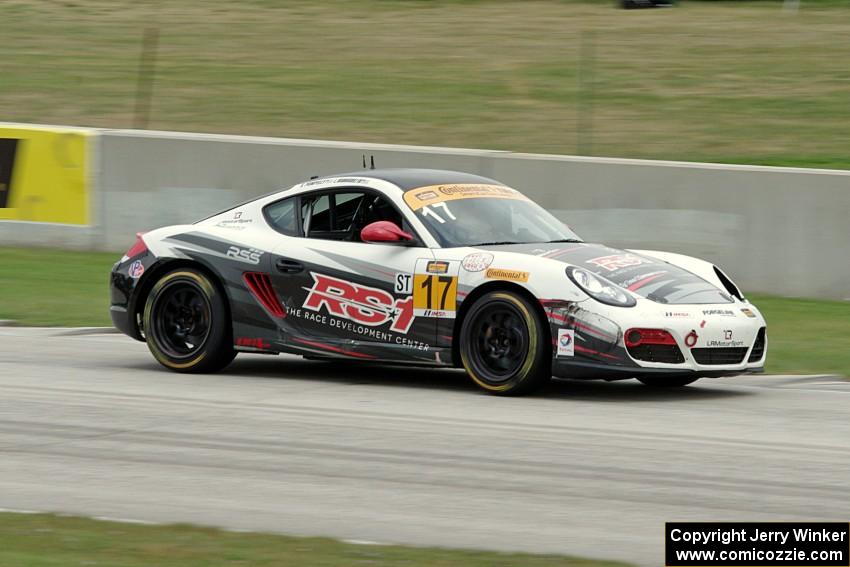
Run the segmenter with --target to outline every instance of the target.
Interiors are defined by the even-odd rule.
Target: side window
[[[289,236],[299,236],[296,209],[296,197],[290,197],[267,206],[264,211],[267,221],[275,230]]]
[[[334,230],[347,232],[353,229],[355,221],[361,210],[364,202],[368,197],[362,193],[338,193],[334,195],[335,199],[335,204],[334,215],[335,219]]]
[[[305,235],[309,229],[309,233],[318,232],[327,232],[332,230],[331,203],[331,195],[325,194],[311,200],[309,207],[309,216],[303,217],[308,220],[309,225],[305,227]]]
[[[301,200],[301,216],[303,224],[303,234],[310,238],[359,242],[361,230],[370,223],[381,220],[388,220],[407,231],[411,231],[409,224],[405,222],[401,214],[392,203],[382,196],[369,192],[358,192],[349,190],[312,196],[304,196]]]

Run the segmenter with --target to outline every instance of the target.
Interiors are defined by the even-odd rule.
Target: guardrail
[[[850,299],[850,265],[846,248],[850,243],[850,172],[842,171],[540,155],[494,151],[128,130],[83,130],[83,137],[88,141],[88,166],[83,169],[89,200],[89,222],[84,226],[13,221],[0,220],[0,243],[122,250],[131,244],[135,232],[169,224],[192,221],[234,204],[317,175],[359,170],[363,154],[374,155],[377,167],[425,167],[460,170],[492,177],[521,190],[560,217],[586,239],[621,247],[667,250],[701,257],[721,265],[744,289],[785,295]],[[0,138],[10,138],[8,132],[37,127],[0,124]],[[71,194],[67,188],[53,194],[65,199]],[[18,191],[16,165],[11,196]]]

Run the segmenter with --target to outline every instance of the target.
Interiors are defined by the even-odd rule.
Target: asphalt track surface
[[[830,377],[757,377],[705,380],[679,391],[655,391],[632,381],[615,383],[558,381],[541,397],[501,398],[480,394],[460,372],[308,362],[296,357],[240,356],[228,372],[211,376],[178,375],[160,369],[142,344],[115,334],[70,334],[66,331],[0,328],[0,507],[163,522],[188,522],[232,528],[394,543],[562,553],[626,560],[645,565],[663,565],[663,522],[675,520],[849,520],[850,497],[850,383]]]

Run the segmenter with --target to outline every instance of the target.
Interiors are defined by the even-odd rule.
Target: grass
[[[850,336],[850,302],[782,298],[768,296],[752,295],[750,299],[761,311],[767,320],[769,346],[767,371],[774,373],[816,373],[850,375],[850,350],[848,340]]]
[[[12,319],[29,326],[112,326],[109,314],[109,275],[112,264],[120,258],[121,254],[61,251],[40,249],[0,248],[0,319]]]
[[[108,314],[108,272],[120,254],[57,251],[40,249],[0,248],[0,319],[14,319],[25,325],[70,326],[111,326]],[[773,373],[829,373],[850,376],[850,351],[847,347],[847,338],[850,334],[850,302],[783,298],[752,294],[752,300],[767,318],[769,331],[769,353],[767,371]]]
[[[840,41],[850,30],[850,11],[843,0],[803,0],[798,15],[783,13],[780,1],[682,1],[675,9],[618,11],[613,0],[325,0],[321,2],[270,0],[168,0],[4,0],[0,5],[4,34],[0,47],[0,120],[114,127],[131,127],[143,26],[160,29],[150,128],[163,129],[500,149],[537,152],[843,168],[850,168],[850,42]]]
[[[43,514],[28,515],[0,513],[0,565],[20,567],[67,567],[73,565],[107,565],[111,567],[302,567],[306,566],[325,567],[338,566],[367,567],[512,567],[518,565],[533,567],[626,567],[626,564],[561,556],[499,553],[480,551],[395,546],[350,544],[324,538],[304,538],[254,533],[237,533],[185,525],[154,526],[100,521],[81,518]]]

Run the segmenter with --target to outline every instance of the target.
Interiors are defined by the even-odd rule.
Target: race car
[[[313,179],[239,205],[189,225],[171,226],[139,234],[135,243],[112,269],[110,313],[115,326],[130,337],[147,342],[151,354],[166,368],[179,372],[215,372],[227,367],[237,353],[294,354],[310,358],[464,368],[477,386],[493,394],[514,395],[534,391],[553,377],[615,379],[635,378],[652,387],[680,387],[701,378],[735,375],[763,370],[767,351],[766,320],[725,273],[709,262],[673,253],[616,249],[582,240],[570,228],[520,192],[495,180],[460,172],[420,169],[374,169]]]

